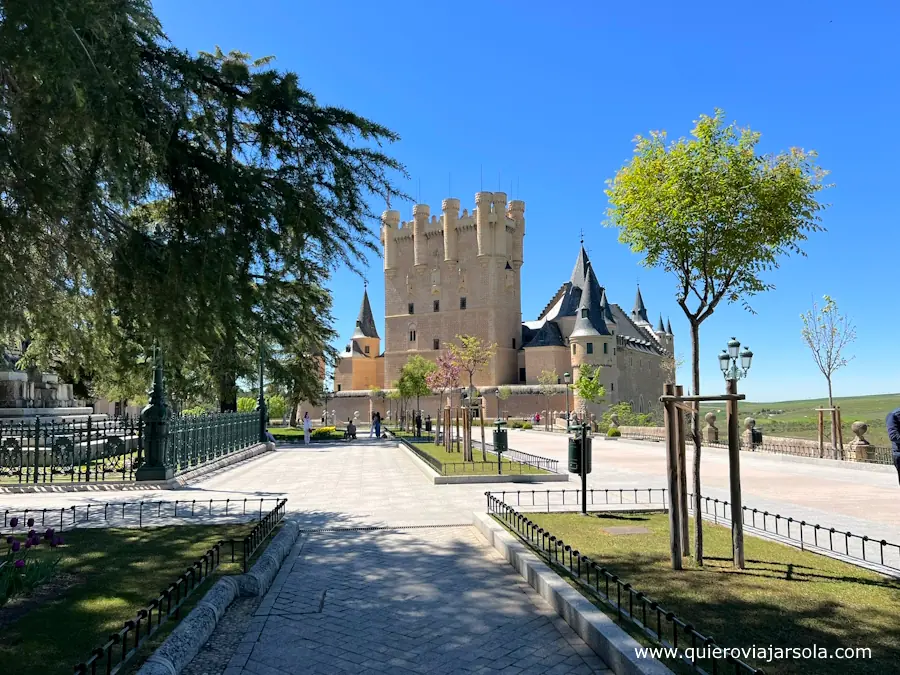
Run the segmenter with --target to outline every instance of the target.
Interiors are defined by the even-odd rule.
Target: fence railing
[[[280,496],[255,499],[161,500],[131,501],[81,504],[54,508],[24,508],[4,509],[2,516],[2,528],[0,534],[8,534],[9,524],[14,517],[22,524],[32,517],[40,527],[51,526],[61,531],[80,527],[133,526],[142,527],[146,524],[160,525],[168,521],[194,518],[212,520],[227,518],[244,519],[263,519],[265,509],[270,503],[282,501]]]
[[[558,473],[558,460],[552,459],[513,449],[509,449],[503,453],[503,458],[549,472]],[[485,442],[484,449],[487,453],[495,455],[497,454],[493,444]],[[481,441],[476,442],[477,447],[481,448]]]
[[[74,667],[74,673],[78,675],[115,674],[131,659],[145,640],[154,634],[170,616],[180,617],[180,608],[191,594],[219,568],[225,547],[230,546],[231,562],[236,562],[238,542],[242,549],[242,569],[245,574],[254,555],[286,515],[286,498],[277,499],[275,507],[265,514],[247,536],[240,540],[222,540],[217,543],[144,608],[139,610],[135,618],[128,621],[102,645],[92,651],[90,658]]]
[[[865,451],[865,458],[859,451],[852,458],[849,447],[836,450],[827,446],[822,453],[818,447],[799,442],[795,444],[782,441],[772,442],[765,442],[765,435],[762,442],[751,444],[741,441],[741,450],[747,452],[756,452],[822,459],[829,459],[849,462],[888,465],[892,464],[891,447],[870,445],[862,446]],[[653,427],[647,427],[645,432],[634,426],[622,432],[622,438],[633,440],[661,442],[665,440],[665,436],[659,428]],[[703,447],[727,449],[727,442],[713,442],[704,439],[700,442]]]
[[[27,421],[0,422],[0,483],[41,483],[119,481],[133,480],[135,471],[142,461],[142,440],[143,426],[138,418],[128,417],[98,420],[90,417],[75,421],[48,421],[38,417]]]
[[[521,539],[526,542],[553,566],[564,569],[581,587],[615,611],[618,619],[629,621],[653,640],[665,647],[684,650],[686,646],[712,648],[704,653],[714,654],[717,644],[713,638],[698,631],[694,626],[663,607],[643,592],[636,589],[613,572],[566,543],[490,493],[486,493],[488,513],[500,520]],[[701,663],[695,658],[681,657],[696,672],[728,672],[737,675],[763,675],[763,671],[755,668],[733,657],[705,659]]]
[[[748,506],[742,506],[742,518],[745,531],[757,533],[803,550],[836,558],[895,575],[900,571],[900,545],[880,538],[859,534]],[[500,499],[503,503],[526,510],[551,512],[554,507],[563,511],[580,508],[581,490],[548,490],[493,491],[486,494]],[[668,508],[668,496],[666,488],[610,488],[606,489],[588,489],[588,506],[628,506],[638,508]],[[702,516],[717,524],[730,525],[730,501],[701,496]],[[688,494],[689,513],[693,513],[693,494]]]
[[[0,422],[0,483],[34,484],[127,481],[135,480],[137,470],[146,460],[147,423],[137,417],[98,419],[91,417],[74,421],[50,421],[37,417],[27,421]],[[259,441],[259,414],[251,412],[175,416],[169,419],[165,463],[178,474],[251,446]]]
[[[138,611],[134,619],[126,621],[121,629],[111,635],[107,641],[93,650],[90,657],[86,661],[74,666],[74,673],[80,675],[104,673],[108,675],[114,675],[128,662],[140,646],[162,626],[168,618],[174,615],[178,619],[180,608],[191,594],[219,567],[221,560],[221,550],[227,543],[221,540],[209,550],[145,607]]]
[[[436,471],[443,475],[463,475],[467,474],[482,475],[489,473],[518,475],[534,473],[541,470],[550,472],[550,469],[545,468],[518,461],[503,452],[502,465],[498,462],[502,460],[486,461],[481,460],[452,462],[443,462],[417,447],[407,437],[397,436],[396,438],[408,449],[414,453]],[[497,457],[496,453],[489,450],[487,452]],[[555,460],[543,460],[548,463]]]
[[[212,413],[174,417],[168,423],[167,464],[175,468],[176,474],[187,471],[205,463],[246,448],[259,442],[259,413],[250,412],[246,413]]]

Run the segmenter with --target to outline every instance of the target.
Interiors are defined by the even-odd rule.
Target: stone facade
[[[334,371],[334,391],[343,393],[388,387],[399,379],[402,366],[415,354],[433,360],[460,334],[478,336],[485,344],[496,343],[498,349],[492,362],[475,376],[475,385],[484,391],[500,385],[536,385],[542,372],[555,370],[561,383],[567,371],[575,382],[584,363],[601,367],[601,378],[607,393],[604,403],[586,406],[588,413],[599,414],[609,403],[630,402],[635,410],[644,413],[656,407],[673,360],[674,340],[670,324],[651,326],[639,288],[631,314],[610,303],[582,244],[570,280],[562,284],[535,321],[521,322],[521,273],[524,262],[525,202],[507,199],[506,193],[477,192],[473,211],[461,210],[459,199],[444,199],[440,217],[431,214],[430,207],[420,203],[413,208],[413,221],[401,222],[399,211],[387,210],[382,216],[381,239],[384,257],[385,309],[385,352],[379,353],[380,341],[365,291],[355,332]],[[511,404],[515,414],[528,416],[547,407],[522,400],[521,405]],[[573,411],[581,402],[572,400]]]

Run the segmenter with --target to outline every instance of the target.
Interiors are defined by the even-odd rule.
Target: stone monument
[[[867,462],[870,458],[869,454],[871,443],[864,437],[868,430],[868,426],[865,422],[857,421],[852,424],[851,429],[855,437],[849,446],[850,452],[848,459],[853,461]]]

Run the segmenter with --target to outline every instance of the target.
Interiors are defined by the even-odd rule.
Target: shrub
[[[182,416],[198,416],[206,414],[208,410],[202,406],[197,406],[182,410]]]
[[[607,437],[620,437],[621,433],[619,429],[614,427],[610,427],[606,433]]]
[[[527,430],[533,429],[533,424],[530,422],[525,421],[527,422],[522,423],[521,428]]]
[[[315,439],[320,438],[329,438],[336,434],[336,427],[332,426],[327,426],[325,427],[319,427],[313,430],[311,434],[311,438]]]
[[[525,423],[519,420],[518,420],[511,422],[510,427],[515,429],[519,429],[523,428]]]

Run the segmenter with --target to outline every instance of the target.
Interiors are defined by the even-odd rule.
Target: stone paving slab
[[[358,532],[326,531],[307,534],[288,560],[234,648],[224,675],[287,675],[297,673],[454,673],[581,674],[610,672],[602,661],[470,526]],[[212,658],[206,648],[190,665],[191,675],[217,671],[206,667],[222,663],[221,653]]]

